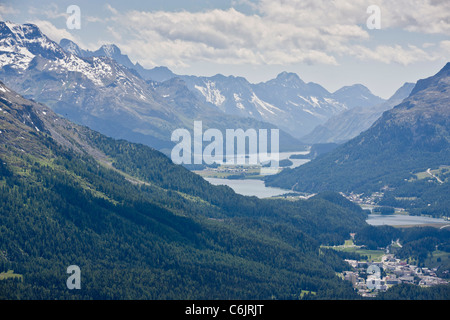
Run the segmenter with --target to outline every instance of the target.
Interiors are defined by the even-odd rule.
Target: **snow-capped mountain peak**
[[[384,99],[374,95],[368,88],[361,84],[355,84],[350,86],[345,86],[334,92],[333,95],[334,98],[343,102],[347,105],[350,109],[356,107],[368,107],[372,106],[377,105],[384,102]]]
[[[0,67],[9,66],[14,69],[25,70],[34,57],[37,55],[47,58],[60,59],[64,57],[65,53],[59,46],[44,35],[35,24],[25,24],[21,25],[10,22],[4,22],[0,21],[0,52],[2,52],[0,59]]]
[[[67,53],[71,53],[80,57],[82,57],[84,56],[83,51],[76,43],[68,39],[64,39],[66,38],[62,39],[61,40],[59,44]]]
[[[284,71],[277,75],[276,80],[281,82],[290,83],[299,83],[304,84],[304,81],[300,79],[300,78],[296,73],[288,72]]]
[[[112,58],[114,58],[115,55],[121,55],[121,51],[116,45],[112,44],[104,44],[106,45],[102,45],[98,51],[99,53],[103,53],[103,55]]]
[[[44,35],[36,25],[30,24],[16,24],[9,22],[0,22],[0,69],[11,69],[17,72],[24,72],[31,73],[35,70],[41,72],[45,71],[48,75],[52,75],[56,77],[67,76],[74,72],[80,78],[87,79],[90,83],[81,84],[81,80],[74,81],[70,80],[73,86],[85,88],[91,85],[101,87],[114,84],[123,86],[123,92],[133,92],[134,96],[142,98],[144,81],[134,74],[121,66],[111,58],[99,56],[84,57],[85,51],[80,49],[74,42],[66,39],[61,40],[62,47]],[[114,45],[105,45],[100,49],[107,53],[116,53],[121,51]],[[130,89],[130,82],[139,88]],[[67,84],[67,80],[62,80]]]
[[[36,26],[11,24],[3,22],[0,26],[0,79],[17,92],[46,104],[55,111],[67,118],[113,137],[146,144],[167,150],[174,144],[170,138],[173,130],[191,125],[194,119],[202,119],[206,126],[223,129],[238,125],[243,128],[272,128],[273,124],[246,118],[239,119],[236,124],[237,117],[227,115],[197,98],[192,92],[201,92],[197,89],[189,90],[183,80],[177,79],[162,82],[146,81],[137,70],[143,68],[139,65],[133,65],[126,55],[115,45],[106,45],[94,52],[80,49],[76,44],[68,40],[62,41],[60,46],[43,35]],[[228,91],[218,84],[223,80],[233,82],[241,79],[218,76],[208,82],[199,82],[202,88],[206,88],[205,95],[211,94],[210,100],[219,105],[228,101]],[[291,145],[300,143],[280,130],[280,146],[284,143]],[[171,71],[165,68],[145,70],[153,74],[161,73],[161,76],[173,78]],[[259,103],[261,110],[265,107],[275,113],[275,109],[263,103]],[[242,102],[250,98],[242,96]]]
[[[218,75],[210,77],[182,76],[189,88],[201,99],[228,114],[253,118],[271,123],[297,137],[308,132],[331,116],[348,108],[344,104],[334,99],[331,93],[316,83],[305,83],[296,73],[282,72],[277,77],[266,82],[252,84],[242,77]]]
[[[163,81],[176,77],[181,78],[187,87],[204,105],[229,115],[250,118],[272,124],[298,138],[303,136],[335,114],[352,107],[351,102],[360,101],[371,104],[371,92],[363,86],[351,86],[332,94],[319,84],[303,81],[297,74],[290,72],[282,72],[275,78],[265,82],[254,84],[239,76],[225,76],[220,74],[210,77],[188,76],[179,76],[174,74],[167,68],[144,69],[139,63],[133,64],[127,56],[114,44],[104,45],[95,51],[83,50],[75,43],[66,39],[61,40],[59,45],[49,39],[34,25],[19,25],[7,22],[0,22],[0,73],[1,77],[16,76],[19,71],[29,80],[21,82],[23,89],[12,86],[14,90],[35,91],[34,96],[42,96],[53,101],[80,101],[91,108],[90,112],[96,116],[106,112],[105,102],[113,99],[126,97],[126,102],[119,100],[123,108],[135,114],[137,109],[145,113],[156,108],[143,107],[141,103],[152,101],[165,104],[174,93],[167,89],[163,97],[157,97],[154,86],[143,79]],[[100,91],[99,96],[106,101],[90,99],[83,97],[90,89]],[[155,117],[168,117],[168,108],[159,108]],[[33,81],[41,81],[41,77],[46,77],[46,87],[32,85]],[[61,103],[61,107],[70,112],[69,103]],[[347,96],[348,92],[356,92],[349,101]],[[183,105],[186,111],[189,105]],[[359,100],[354,98],[359,94]]]
[[[22,25],[9,22],[0,22],[0,34],[1,42],[5,41],[16,46],[23,46],[31,53],[35,55],[39,54],[44,55],[51,54],[60,58],[64,55],[64,51],[54,42],[44,35],[36,25],[32,24],[24,24]]]

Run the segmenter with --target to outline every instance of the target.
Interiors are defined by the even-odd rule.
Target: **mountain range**
[[[145,144],[168,153],[174,144],[171,140],[171,135],[174,130],[184,128],[192,130],[195,120],[202,120],[205,128],[215,128],[220,130],[241,128],[266,129],[276,128],[273,124],[266,123],[253,119],[228,115],[203,103],[190,92],[182,81],[173,81],[163,84],[153,81],[147,81],[134,70],[126,67],[106,56],[81,57],[66,51],[43,34],[35,25],[29,24],[20,25],[7,22],[0,22],[0,77],[8,86],[27,97],[46,104],[58,113],[77,123],[88,126],[109,136]],[[281,130],[280,135],[280,149],[302,149],[303,145],[298,140]],[[114,52],[113,47],[104,48],[100,51],[110,54]],[[168,91],[175,93],[178,101],[168,95]],[[174,86],[168,90],[169,84]]]
[[[317,126],[308,134],[302,137],[301,140],[309,144],[328,143],[343,143],[355,137],[367,129],[381,116],[383,112],[388,110],[401,103],[404,99],[408,97],[412,90],[415,84],[411,83],[405,83],[402,87],[397,90],[388,100],[376,105],[369,106],[357,105],[351,109],[343,111],[331,117],[323,124]]]
[[[376,228],[366,224],[367,212],[341,194],[380,195],[378,205],[406,208],[410,213],[449,217],[450,169],[450,62],[434,76],[403,86],[388,102],[373,95],[362,85],[352,85],[331,93],[318,84],[306,83],[295,74],[284,72],[268,82],[253,84],[240,77],[217,75],[213,77],[180,76],[163,67],[148,70],[131,60],[114,45],[106,45],[95,51],[82,50],[75,43],[65,40],[58,44],[46,37],[35,25],[0,22],[0,105],[0,300],[19,299],[113,299],[203,300],[216,299],[360,299],[350,283],[338,276],[350,267],[343,259],[365,259],[357,253],[334,250],[328,247],[342,244],[355,232],[355,244],[373,248],[389,246],[394,239],[401,239],[403,247],[394,248],[406,258],[416,257],[422,264],[435,249],[449,252],[448,231],[435,228],[409,228],[405,231],[386,226]],[[296,150],[305,146],[298,139],[316,126],[355,109],[346,119],[362,113],[360,123],[379,113],[379,118],[366,130],[358,134],[348,126],[337,129],[347,141],[325,154],[316,146],[317,157],[303,165],[266,178],[266,184],[314,194],[307,199],[286,200],[281,198],[263,199],[238,195],[229,187],[212,185],[200,176],[172,162],[164,152],[171,148],[170,133],[177,128],[192,128],[193,120],[202,120],[208,128],[281,128],[283,146]],[[449,285],[426,289],[401,286],[387,291],[387,296],[448,298]],[[67,290],[67,267],[74,264],[82,270],[82,290]]]
[[[322,124],[332,116],[355,107],[367,108],[382,103],[383,99],[371,93],[369,89],[360,84],[343,87],[332,94],[320,85],[312,82],[306,83],[295,73],[282,72],[275,79],[255,84],[251,83],[243,77],[227,76],[219,74],[210,77],[186,75],[176,75],[166,67],[156,67],[152,69],[145,69],[139,63],[133,64],[127,55],[122,54],[119,48],[114,45],[104,45],[94,52],[80,49],[78,45],[68,39],[63,39],[59,42],[62,48],[81,57],[106,56],[135,71],[145,79],[160,82],[175,78],[181,78],[197,98],[213,108],[229,115],[255,119],[273,124],[298,139],[307,134],[318,125]]]
[[[252,117],[256,119],[274,124],[299,139],[312,130],[318,125],[323,123],[332,116],[351,108],[351,100],[343,96],[339,99],[317,83],[306,83],[295,73],[282,72],[275,79],[256,84],[249,83],[245,78],[239,77],[218,75],[211,77],[182,76],[188,87],[201,99],[225,113],[245,117]],[[355,89],[355,97],[363,95],[367,97],[367,105],[373,105],[383,100],[370,93],[368,89],[359,84]]]
[[[0,300],[125,300],[148,299],[156,300],[267,299],[293,300],[302,299],[360,299],[349,282],[337,275],[349,268],[344,258],[361,259],[359,255],[330,249],[326,246],[344,243],[350,232],[356,232],[358,245],[384,245],[400,237],[406,249],[400,253],[408,256],[422,253],[416,249],[418,241],[429,242],[430,235],[439,239],[433,245],[448,251],[448,231],[435,228],[376,228],[366,225],[366,214],[360,207],[334,192],[324,192],[305,200],[291,201],[240,196],[226,186],[213,186],[199,176],[182,167],[174,164],[163,154],[147,146],[110,138],[83,126],[75,124],[55,113],[48,106],[24,98],[0,82],[0,214]],[[396,299],[447,299],[449,286],[426,288],[404,286],[390,288],[381,298]],[[75,265],[81,270],[81,288],[76,291],[67,288],[68,266]]]
[[[296,74],[283,72],[274,79],[259,84],[251,84],[245,78],[219,75],[208,77],[176,75],[166,67],[144,68],[138,63],[133,64],[127,55],[122,54],[116,45],[104,45],[95,51],[84,50],[70,40],[62,39],[59,45],[49,39],[34,24],[19,25],[8,22],[0,22],[0,43],[2,50],[0,78],[11,87],[26,96],[47,104],[57,112],[76,122],[89,126],[111,136],[147,144],[161,150],[169,150],[173,145],[170,139],[171,132],[178,128],[192,129],[194,119],[200,119],[210,128],[278,128],[282,130],[282,149],[303,148],[299,139],[334,115],[357,106],[369,107],[384,101],[361,85],[347,86],[332,94],[316,83],[305,83]],[[192,101],[189,110],[178,108],[178,100],[167,104],[167,95],[162,96],[155,92],[155,84],[174,79],[184,80],[175,82],[179,88],[184,85],[191,91],[183,90],[188,96],[179,99]],[[36,81],[42,85],[35,86]]]
[[[428,80],[421,80],[412,89],[412,84],[405,84],[387,101],[372,95],[368,89],[360,85],[347,86],[331,94],[319,84],[303,82],[296,74],[283,72],[274,79],[258,84],[252,84],[242,77],[217,75],[213,77],[177,76],[167,69],[152,69],[166,74],[167,79],[162,82],[143,77],[139,72],[139,64],[135,64],[114,45],[105,45],[96,51],[81,50],[75,43],[65,40],[58,45],[43,34],[34,24],[19,25],[8,22],[0,22],[0,77],[10,87],[27,97],[46,104],[58,113],[77,123],[85,125],[114,138],[120,138],[145,144],[167,152],[174,145],[170,140],[171,132],[179,127],[192,129],[194,120],[203,120],[206,128],[282,128],[298,137],[321,122],[329,121],[323,130],[319,127],[306,139],[311,142],[345,141],[371,124],[378,115],[383,114],[371,127],[345,146],[357,144],[354,151],[347,153],[338,148],[328,156],[322,156],[320,161],[337,154],[342,155],[331,161],[340,165],[326,164],[327,170],[333,168],[332,179],[304,179],[286,170],[276,177],[268,178],[267,183],[305,191],[315,191],[330,187],[336,188],[335,179],[346,185],[344,191],[366,187],[371,179],[360,180],[369,175],[354,170],[355,179],[344,179],[338,175],[339,169],[354,165],[349,154],[354,154],[354,161],[359,164],[368,165],[363,160],[369,154],[376,154],[386,173],[391,165],[409,161],[402,171],[416,169],[414,163],[425,157],[410,158],[414,152],[406,152],[399,161],[390,159],[409,147],[413,147],[419,140],[410,141],[404,136],[405,142],[393,139],[400,130],[390,122],[381,130],[383,119],[398,112],[405,103],[418,96],[417,88],[424,87]],[[304,148],[303,144],[282,129],[281,140],[283,146],[292,150]],[[445,134],[445,127],[436,127],[446,116],[436,112],[431,114],[435,122],[427,124],[433,134]],[[432,142],[423,143],[422,148],[426,153],[436,141],[447,141],[441,136],[430,138]],[[393,174],[385,174],[372,189],[390,184],[383,179]],[[318,163],[319,159],[295,170],[301,172]],[[421,97],[423,106],[431,104],[427,97]],[[373,137],[385,137],[383,151],[380,153],[381,139]],[[380,174],[377,170],[372,170],[369,176]],[[446,67],[436,77],[445,75]],[[430,166],[439,164],[429,161]],[[446,98],[444,91],[440,98]],[[400,115],[410,116],[411,112]],[[411,128],[418,124],[412,123]]]
[[[150,69],[146,69],[137,62],[133,64],[129,57],[121,52],[120,48],[113,44],[103,45],[96,51],[85,50],[80,48],[76,43],[68,39],[62,38],[58,44],[67,52],[83,58],[98,57],[108,57],[114,60],[120,64],[128,68],[136,71],[146,80],[151,80],[161,82],[171,79],[177,76],[166,67],[161,66]]]

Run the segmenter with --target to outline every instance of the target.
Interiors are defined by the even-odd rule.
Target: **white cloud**
[[[447,54],[445,55],[450,56],[450,40],[444,40],[439,43],[439,47],[444,51],[444,54]]]
[[[347,54],[362,60],[371,60],[386,63],[397,63],[405,65],[419,61],[428,61],[436,59],[436,53],[429,52],[434,49],[429,40],[425,45],[410,45],[401,39],[401,44],[395,44],[391,38],[385,45],[376,45],[371,42],[372,33],[366,27],[367,14],[366,10],[369,5],[376,4],[381,8],[382,29],[389,30],[394,28],[419,33],[439,33],[448,34],[450,30],[449,25],[450,2],[435,0],[423,1],[351,0],[337,0],[332,2],[327,0],[261,0],[257,2],[250,2],[246,0],[236,0],[235,3],[253,8],[253,13],[242,13],[232,8],[225,10],[218,9],[198,12],[176,11],[136,11],[120,12],[107,3],[106,8],[112,15],[109,19],[107,29],[120,46],[126,52],[145,65],[185,66],[197,62],[208,62],[239,65],[245,64],[254,65],[286,65],[299,63],[336,65],[340,56]]]
[[[18,10],[14,8],[9,5],[3,4],[0,3],[0,14],[17,14],[19,12]]]
[[[68,16],[65,9],[66,8],[62,9],[55,3],[49,3],[51,4],[46,4],[39,6],[41,7],[36,7],[32,6],[28,7],[28,14],[31,16],[38,16],[42,18],[49,19],[60,19],[58,18],[66,19]]]
[[[122,34],[114,29],[112,26],[108,26],[107,29],[109,34],[111,34],[116,41],[121,41],[122,39]]]
[[[276,21],[288,21],[293,24],[305,26],[322,26],[326,24],[332,25],[336,24],[361,25],[366,23],[368,16],[366,10],[369,5],[376,5],[380,7],[381,13],[382,28],[399,28],[413,32],[446,34],[450,34],[450,1],[446,0],[398,0],[394,1],[388,0],[337,0],[333,1],[325,0],[305,0],[301,1],[293,0],[261,0],[259,4],[259,10],[264,16]]]
[[[382,20],[384,25],[389,28],[401,28],[408,31],[429,34],[439,34],[450,35],[450,1],[444,0],[398,0],[394,1],[382,0],[380,5],[382,12]]]
[[[108,2],[105,6],[107,10],[111,12],[114,15],[118,15],[119,13],[119,11],[111,6]]]
[[[94,23],[103,22],[104,20],[103,18],[94,16],[84,15],[83,16],[83,20],[88,21],[86,22]]]
[[[363,61],[376,61],[386,63],[397,63],[401,65],[409,65],[409,64],[421,61],[434,61],[438,59],[438,55],[427,52],[422,49],[412,45],[405,47],[398,45],[380,45],[373,49],[358,45],[351,48],[347,51],[348,54],[354,56]]]
[[[71,40],[82,46],[83,46],[79,38],[70,33],[67,29],[63,28],[58,28],[51,23],[51,22],[44,20],[33,20],[29,22],[36,25],[39,27],[39,28],[47,37],[56,42],[59,43],[60,40],[64,38]]]
[[[302,62],[313,63],[336,64],[336,60],[326,52],[327,48],[339,41],[345,42],[349,39],[367,37],[367,33],[357,26],[338,26],[335,31],[328,29],[320,30],[316,28],[298,27],[290,24],[271,21],[257,15],[246,15],[233,9],[227,10],[214,10],[203,12],[142,12],[132,11],[115,20],[123,23],[122,28],[127,28],[133,39],[129,39],[121,46],[128,46],[143,62],[160,61],[182,63],[177,61],[207,61],[220,63],[243,64],[286,64]]]
[[[16,9],[8,5],[0,3],[0,20],[5,20],[4,16],[7,15],[11,15],[19,13],[20,12]]]

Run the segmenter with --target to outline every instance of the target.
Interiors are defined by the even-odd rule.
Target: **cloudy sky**
[[[58,42],[62,38],[68,38],[78,43],[82,48],[96,50],[101,44],[114,43],[134,62],[138,62],[145,67],[166,66],[176,73],[211,76],[218,73],[245,77],[251,82],[267,81],[283,71],[295,72],[306,82],[312,81],[320,84],[332,92],[343,86],[358,83],[364,84],[375,94],[387,99],[405,82],[415,82],[419,79],[434,75],[450,58],[450,1],[446,0],[270,0],[200,0],[102,1],[0,0],[0,19],[20,23],[34,23],[53,40]],[[80,7],[80,29],[68,29],[66,22],[70,15],[66,10],[71,4]],[[373,20],[375,12],[367,9],[374,4],[380,9],[379,20]],[[368,27],[368,22],[380,22],[380,29],[373,29]]]

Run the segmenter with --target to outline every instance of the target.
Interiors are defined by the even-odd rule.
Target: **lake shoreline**
[[[290,190],[270,187],[265,186],[264,181],[259,179],[232,179],[216,178],[204,177],[205,180],[214,185],[225,185],[233,189],[237,193],[246,196],[255,196],[259,198],[269,198],[282,195],[293,191]]]
[[[446,225],[450,225],[450,221],[446,221],[445,219],[441,218],[437,218],[426,216],[415,216],[404,214],[396,214],[386,215],[370,213],[365,221],[372,226],[381,226],[385,225],[402,228],[407,227],[422,226],[426,226],[441,227]]]
[[[231,188],[237,193],[246,196],[254,196],[262,199],[273,198],[282,198],[293,192],[292,190],[265,186],[264,180],[255,172],[251,172],[251,170],[259,170],[259,168],[247,169],[242,168],[242,177],[238,176],[235,171],[231,174],[232,178],[229,178],[229,174],[224,173],[220,174],[216,171],[210,170],[193,171],[201,176],[207,181],[214,185],[225,185]],[[412,216],[404,212],[387,215],[370,213],[365,221],[370,225],[377,226],[387,225],[400,228],[419,226],[425,226],[442,227],[446,225],[450,225],[450,221],[444,219],[425,216]],[[280,159],[289,159],[291,155],[298,154],[306,155],[309,152],[301,151],[289,152],[280,153]],[[298,161],[290,167],[300,166],[310,160],[305,159],[292,159]],[[360,206],[364,209],[371,209]],[[301,198],[309,198],[307,197],[298,197]]]

